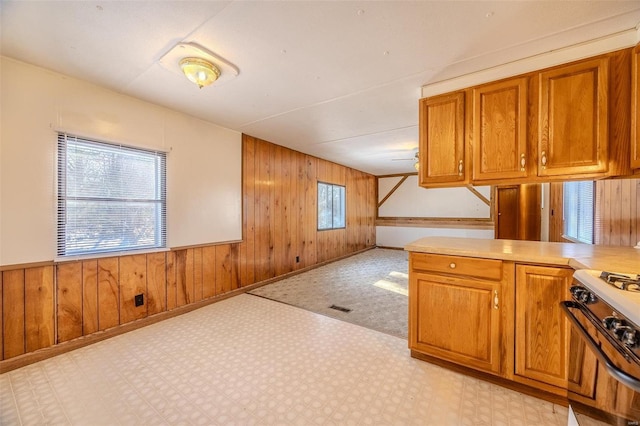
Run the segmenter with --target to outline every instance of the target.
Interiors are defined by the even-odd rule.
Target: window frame
[[[56,212],[56,254],[58,259],[101,257],[146,252],[165,251],[167,247],[167,199],[166,195],[167,185],[166,173],[167,169],[166,152],[132,146],[75,135],[58,131],[56,153],[57,153]],[[119,155],[137,155],[139,160],[154,161],[153,176],[149,178],[153,183],[153,190],[155,194],[153,198],[131,197],[122,196],[128,191],[123,190],[121,196],[104,197],[106,196],[70,195],[68,165],[69,153],[69,145],[73,145],[87,149],[101,149],[105,152],[115,152]],[[103,247],[78,247],[70,249],[68,245],[68,230],[69,203],[74,201],[101,203],[101,207],[121,205],[125,203],[134,203],[143,206],[155,206],[154,211],[150,216],[153,220],[153,244],[123,245]],[[98,219],[104,217],[103,213],[93,216]]]
[[[316,214],[317,222],[317,231],[327,231],[339,229],[346,229],[347,225],[347,202],[346,185],[335,184],[318,180],[317,183],[317,216]],[[331,204],[331,227],[321,228],[320,225],[321,208],[320,199],[320,185],[324,185],[331,188],[331,194],[333,195],[334,188],[338,188],[342,190],[341,204],[342,210],[342,218],[343,220],[341,225],[336,226],[335,221],[336,217],[334,213],[334,209],[335,207],[333,201]]]

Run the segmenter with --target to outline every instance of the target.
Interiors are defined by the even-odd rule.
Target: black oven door
[[[587,310],[578,302],[562,302],[562,307],[572,326],[571,329],[569,355],[569,401],[580,425],[604,424],[626,426],[640,426],[640,365],[627,361],[614,345],[600,329],[600,324],[590,316]]]

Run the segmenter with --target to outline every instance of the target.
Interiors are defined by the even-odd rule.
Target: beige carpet
[[[408,253],[400,250],[381,249],[377,248],[259,288],[248,293],[281,302],[406,339],[408,331]],[[339,310],[343,308],[349,312]]]

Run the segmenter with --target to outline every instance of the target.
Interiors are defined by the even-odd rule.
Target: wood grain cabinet
[[[472,181],[476,182],[499,179],[523,178],[527,176],[528,151],[527,146],[527,94],[528,78],[523,77],[498,82],[477,87],[472,90],[473,105],[472,122],[472,156],[473,160],[472,175]]]
[[[437,186],[457,184],[462,184],[468,181],[466,173],[465,156],[465,95],[463,91],[420,100],[420,130],[419,153],[420,157],[419,184],[423,186]]]
[[[608,118],[609,86],[609,57],[599,57],[593,59],[555,68],[539,73],[540,96],[539,113],[538,176],[554,176],[599,173],[608,172]]]
[[[634,169],[640,169],[640,87],[640,44],[634,48],[632,59],[632,100],[631,123],[631,167]]]
[[[410,255],[410,267],[411,273],[409,293],[410,327],[409,332],[410,348],[421,353],[494,374],[500,374],[502,365],[501,354],[502,343],[500,310],[502,293],[503,261],[416,253]]]
[[[568,371],[568,350],[570,325],[560,308],[560,301],[570,300],[569,288],[572,282],[573,269],[530,265],[516,265],[515,301],[515,373],[514,380],[560,394],[566,394]]]

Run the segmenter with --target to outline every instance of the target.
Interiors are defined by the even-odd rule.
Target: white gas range
[[[574,273],[574,285],[571,289],[572,300],[563,302],[562,307],[572,325],[569,356],[569,400],[576,417],[570,420],[570,424],[640,425],[640,276],[636,273],[607,272],[592,270],[579,270]],[[593,423],[596,418],[602,423]],[[585,382],[593,385],[585,387]]]

